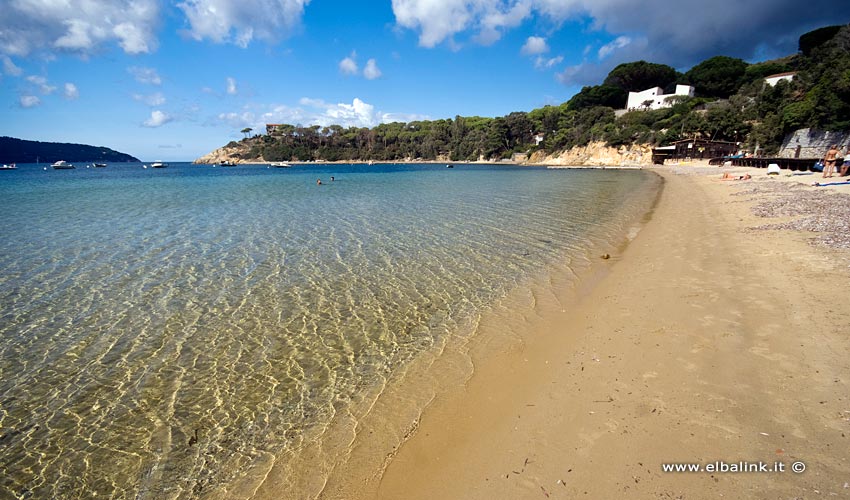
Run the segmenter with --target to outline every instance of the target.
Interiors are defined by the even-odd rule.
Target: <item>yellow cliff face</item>
[[[652,162],[652,146],[647,144],[634,144],[626,146],[614,147],[608,146],[603,142],[592,142],[586,146],[577,147],[549,155],[538,152],[532,154],[528,163],[552,165],[571,166],[649,166]]]
[[[235,146],[228,145],[217,149],[208,154],[197,159],[192,163],[199,164],[217,164],[226,161],[237,163],[261,163],[265,161],[261,158],[256,158],[246,159],[242,156],[249,151],[249,147],[242,143],[236,143]]]

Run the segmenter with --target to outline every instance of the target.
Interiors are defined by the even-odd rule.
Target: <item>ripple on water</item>
[[[128,168],[97,177],[23,177],[0,187],[3,212],[19,214],[0,223],[0,497],[93,497],[183,498],[203,495],[302,452],[353,406],[374,397],[385,383],[419,354],[444,345],[448,337],[472,330],[481,311],[545,268],[566,258],[581,259],[589,244],[624,234],[625,214],[646,208],[652,182],[644,173],[578,172],[486,167],[457,168],[447,172],[428,167],[402,169],[333,167],[339,180],[316,189],[314,172],[244,169],[232,175],[179,164],[168,175],[144,177]]]

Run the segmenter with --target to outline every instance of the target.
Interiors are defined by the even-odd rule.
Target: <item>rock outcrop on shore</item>
[[[232,142],[227,145],[217,149],[195,160],[193,164],[217,164],[226,161],[237,163],[262,163],[266,161],[262,158],[244,158],[250,151],[249,146],[243,142]]]
[[[551,154],[547,154],[540,152],[532,153],[528,163],[533,164],[563,166],[573,166],[577,165],[588,166],[648,166],[652,164],[652,146],[647,144],[634,144],[616,147],[608,146],[603,141],[592,142],[585,146],[581,146]]]

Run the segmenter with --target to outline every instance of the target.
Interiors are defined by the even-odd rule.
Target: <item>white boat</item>
[[[285,162],[273,162],[270,164],[272,167],[281,168],[287,168],[291,167],[291,165]]]
[[[157,161],[151,164],[152,169],[153,168],[164,168],[168,167],[168,164],[161,161]]]
[[[219,166],[224,167],[231,167],[236,166],[236,163],[228,160],[224,160],[219,163]]]
[[[3,164],[1,168],[0,166],[0,170],[16,170],[17,168],[16,164],[12,163],[14,164],[8,165],[10,164]]]
[[[93,167],[98,168],[102,168],[107,167],[107,164],[105,163],[93,163]]]
[[[63,160],[60,160],[52,164],[52,168],[57,169],[73,169],[75,168],[73,164],[70,164]]]

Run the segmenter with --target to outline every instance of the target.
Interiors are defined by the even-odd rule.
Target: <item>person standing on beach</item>
[[[840,170],[840,176],[847,176],[848,174],[848,170],[850,170],[850,147],[849,145],[847,151],[844,156],[844,161],[842,166]]]
[[[837,148],[837,146],[833,144],[827,152],[823,159],[824,163],[823,178],[832,177],[833,171],[835,166],[836,160],[840,152]]]

